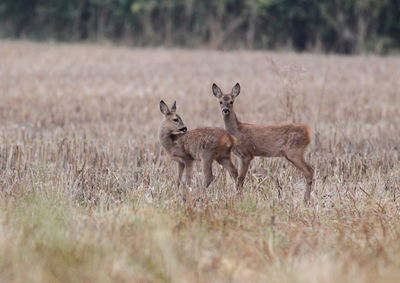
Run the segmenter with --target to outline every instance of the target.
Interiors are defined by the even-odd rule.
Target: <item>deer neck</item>
[[[181,156],[183,151],[182,146],[182,142],[184,142],[182,138],[185,136],[184,134],[180,135],[173,135],[171,131],[167,128],[161,126],[159,130],[159,138],[160,142],[163,147],[168,153],[169,154],[173,156],[177,156],[175,155]]]
[[[175,148],[177,147],[176,140],[176,139],[172,134],[170,130],[161,126],[159,130],[159,139],[161,144],[168,153],[173,153]]]
[[[240,127],[241,122],[238,119],[235,112],[232,110],[229,116],[224,116],[224,120],[225,128],[231,135],[235,135],[239,133]]]

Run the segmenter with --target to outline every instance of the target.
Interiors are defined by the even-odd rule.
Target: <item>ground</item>
[[[51,44],[14,41],[1,41],[0,49],[0,282],[351,282],[394,282],[400,279],[400,110],[400,57],[343,56],[241,51],[229,52],[153,49],[136,49],[103,45],[79,44]],[[224,126],[218,103],[210,90],[214,81],[227,93],[237,81],[243,89],[235,103],[236,111],[242,121],[263,124],[275,124],[291,122],[307,124],[313,129],[313,141],[305,157],[315,169],[315,181],[311,205],[305,206],[302,201],[305,185],[302,175],[284,159],[255,159],[246,180],[243,196],[236,195],[232,181],[216,163],[214,167],[216,178],[202,201],[182,201],[181,192],[174,184],[177,168],[160,147],[157,132],[162,117],[158,104],[161,98],[170,104],[176,99],[179,114],[190,129],[202,126]],[[195,184],[201,183],[201,172],[198,165],[195,169]],[[190,193],[197,194],[196,184]]]

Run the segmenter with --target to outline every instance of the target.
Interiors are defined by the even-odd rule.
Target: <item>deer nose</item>
[[[184,127],[180,129],[180,131],[185,133],[186,131],[187,133],[187,127]]]
[[[223,108],[222,111],[224,114],[228,114],[230,112],[228,108]]]

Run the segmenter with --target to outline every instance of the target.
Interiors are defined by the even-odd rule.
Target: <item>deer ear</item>
[[[212,89],[214,96],[217,96],[215,97],[220,98],[223,94],[220,88],[214,83],[213,82]]]
[[[232,88],[232,92],[231,93],[233,97],[237,97],[240,93],[240,87],[239,83],[235,83],[237,84]]]
[[[176,111],[176,102],[175,100],[172,106],[170,111],[171,113],[175,113]]]
[[[161,114],[162,112],[165,116],[166,115],[170,114],[170,111],[166,103],[162,100],[160,102],[160,108]]]

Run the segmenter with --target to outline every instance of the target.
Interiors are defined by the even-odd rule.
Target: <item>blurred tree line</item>
[[[221,49],[243,48],[258,49],[291,49],[299,51],[314,51],[348,53],[358,53],[367,52],[386,53],[400,50],[400,0],[0,0],[0,36],[10,38],[26,38],[38,40],[88,41],[110,40],[138,46],[172,46],[195,47],[204,46]]]

